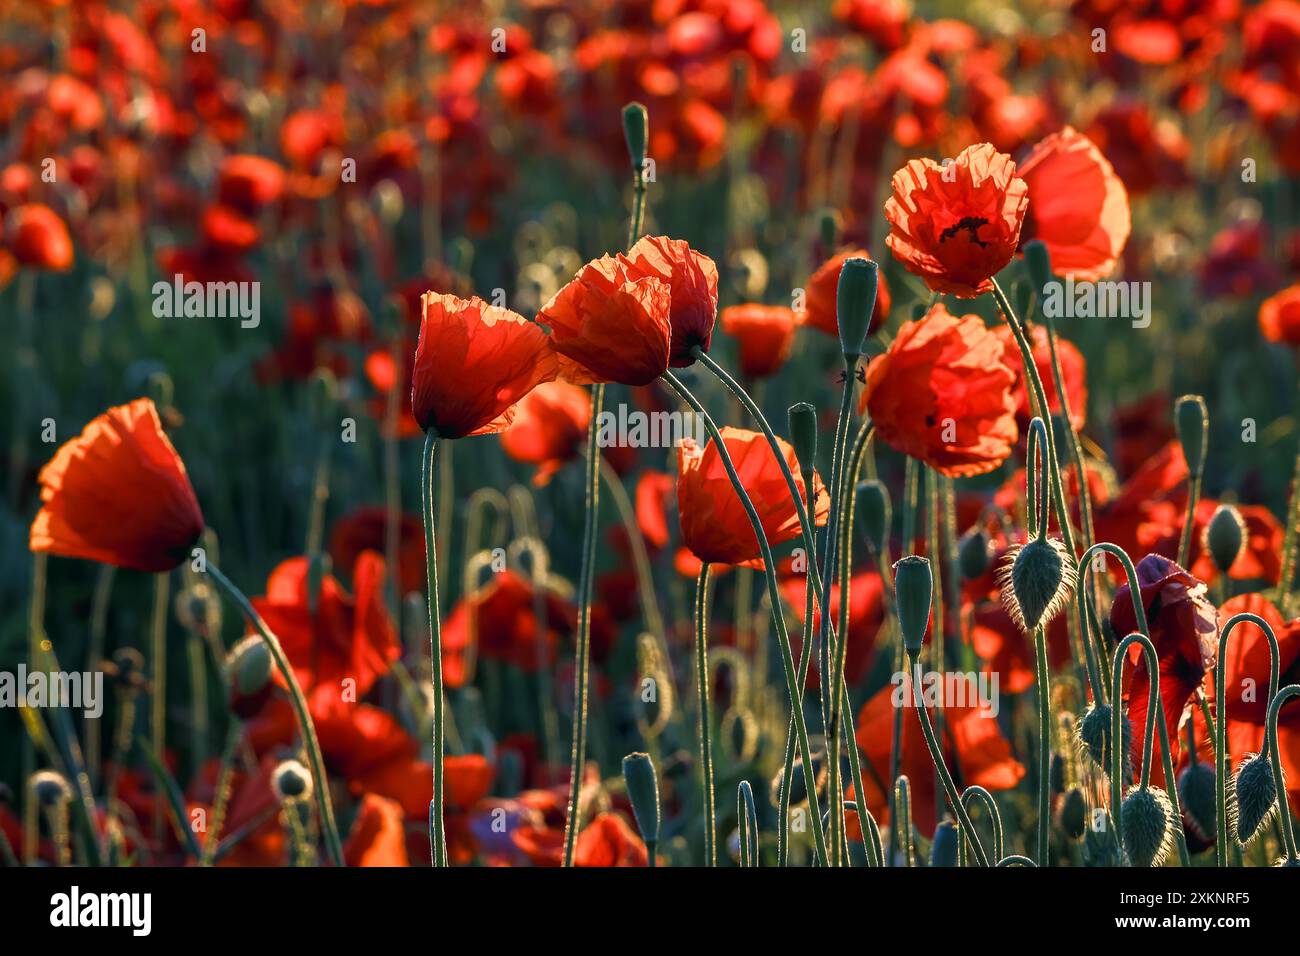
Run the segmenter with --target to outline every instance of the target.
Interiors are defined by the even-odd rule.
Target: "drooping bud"
[[[956,825],[950,820],[945,819],[937,825],[931,846],[930,861],[930,867],[957,867],[959,834]]]
[[[857,357],[862,355],[870,326],[878,290],[878,265],[874,261],[860,257],[851,257],[844,262],[839,275],[837,290],[837,321],[843,354],[847,357]]]
[[[1120,813],[1123,844],[1133,865],[1139,867],[1158,866],[1173,847],[1173,811],[1168,795],[1161,789],[1141,786],[1132,788],[1121,803]]]
[[[1083,836],[1085,832],[1087,819],[1087,810],[1085,796],[1080,788],[1075,787],[1066,791],[1062,799],[1059,817],[1062,829],[1071,839],[1077,839]]]
[[[1208,411],[1203,398],[1198,395],[1184,395],[1178,399],[1175,405],[1175,420],[1178,437],[1182,447],[1191,479],[1197,479],[1203,474],[1207,449],[1206,436],[1208,429]]]
[[[1096,766],[1106,773],[1110,772],[1111,757],[1110,744],[1112,717],[1111,704],[1094,704],[1090,706],[1077,726],[1078,739],[1083,750]],[[1126,714],[1121,714],[1121,774],[1128,777],[1131,757],[1132,726]]]
[[[930,621],[933,592],[933,574],[928,558],[912,555],[895,562],[894,569],[895,575],[896,609],[905,650],[914,657],[921,650]]]
[[[1034,293],[1041,296],[1045,287],[1052,279],[1052,271],[1049,251],[1043,240],[1035,239],[1025,243],[1022,250]]]
[[[1216,822],[1217,806],[1215,773],[1208,763],[1198,761],[1187,766],[1177,775],[1177,787],[1184,820],[1188,827],[1202,842],[1213,843],[1216,838]]]
[[[1241,554],[1246,540],[1246,527],[1240,512],[1232,504],[1222,504],[1215,510],[1205,530],[1204,544],[1220,574],[1226,575]]]
[[[71,786],[63,775],[53,770],[41,770],[33,774],[29,779],[30,791],[42,806],[61,806],[72,800],[73,791]]]
[[[258,712],[270,693],[273,662],[270,652],[260,636],[252,635],[241,640],[228,653],[224,663],[229,689],[229,705],[232,712],[245,720]]]
[[[1237,808],[1235,830],[1237,841],[1245,847],[1258,835],[1277,807],[1277,790],[1271,763],[1266,754],[1254,754],[1247,757],[1240,766],[1234,778],[1234,789]]]
[[[858,525],[863,539],[876,555],[882,555],[891,524],[892,511],[890,495],[886,486],[877,479],[869,479],[858,483],[856,504]]]
[[[289,802],[309,799],[313,789],[313,782],[311,774],[303,764],[295,759],[289,759],[281,762],[273,769],[271,782],[273,791],[282,802]]]
[[[811,403],[801,402],[788,407],[788,422],[792,445],[801,468],[805,472],[811,471],[815,465],[817,449],[818,426],[816,409]]]
[[[622,767],[628,798],[643,839],[647,844],[658,842],[660,827],[660,802],[658,782],[653,762],[649,754],[637,752],[623,757]]]
[[[1045,626],[1061,609],[1069,599],[1075,585],[1075,567],[1058,538],[1032,538],[1025,544],[1011,549],[998,573],[1000,597],[1007,612],[1024,632],[1030,633],[1040,625]]]
[[[648,113],[644,105],[636,101],[628,103],[623,109],[622,117],[625,138],[633,170],[639,173],[644,165],[647,151],[648,131]]]
[[[982,577],[987,570],[990,559],[990,541],[985,532],[977,528],[962,536],[958,545],[958,566],[963,580],[968,581]]]

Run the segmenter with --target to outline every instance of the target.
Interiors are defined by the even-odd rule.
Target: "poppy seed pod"
[[[943,820],[936,828],[931,846],[930,861],[930,867],[957,867],[958,849],[958,831],[956,825],[950,820]]]
[[[817,418],[815,406],[802,401],[788,408],[788,422],[792,445],[801,468],[805,471],[810,471],[815,465],[817,446]]]
[[[1174,824],[1172,806],[1168,796],[1164,791],[1153,787],[1133,787],[1123,801],[1120,808],[1120,822],[1125,848],[1134,866],[1141,867],[1158,866],[1169,852],[1173,844],[1172,828]]]
[[[1198,761],[1187,766],[1178,774],[1177,785],[1184,821],[1192,832],[1204,842],[1212,844],[1215,840],[1217,806],[1215,773],[1208,763]]]
[[[888,489],[883,483],[875,479],[869,479],[859,483],[857,490],[857,519],[863,540],[871,547],[876,555],[883,553],[891,522],[892,507]]]
[[[982,577],[987,570],[990,558],[988,536],[979,528],[966,534],[960,539],[958,547],[958,566],[963,580],[969,581]]]
[[[643,104],[633,101],[623,107],[622,118],[625,138],[634,171],[640,172],[643,166],[647,151],[648,127],[648,112]]]
[[[1043,290],[1052,279],[1052,271],[1049,251],[1043,240],[1035,239],[1026,243],[1022,250],[1034,292],[1038,295],[1043,295]]]
[[[1203,398],[1198,395],[1184,395],[1178,399],[1175,405],[1175,419],[1177,434],[1183,450],[1191,479],[1198,479],[1203,473],[1206,457],[1206,436],[1208,429],[1208,412]]]
[[[660,804],[659,791],[655,768],[649,754],[636,752],[623,757],[622,770],[629,800],[642,838],[647,843],[658,843],[660,826]]]
[[[1078,739],[1084,751],[1096,765],[1104,771],[1109,772],[1111,758],[1110,747],[1110,738],[1112,718],[1111,704],[1092,704],[1077,725]],[[1123,769],[1129,767],[1131,759],[1132,726],[1127,715],[1121,714],[1121,761]],[[1128,770],[1122,769],[1122,773],[1126,774]]]
[[[1081,789],[1077,787],[1068,790],[1063,796],[1059,816],[1060,824],[1064,832],[1072,839],[1078,839],[1084,835],[1087,821],[1087,811],[1086,800]]]
[[[900,560],[894,564],[896,600],[896,611],[905,649],[910,656],[916,656],[921,649],[930,619],[933,590],[933,574],[928,558],[912,555]]]
[[[1254,754],[1247,757],[1240,766],[1234,779],[1233,789],[1235,793],[1237,809],[1235,831],[1238,842],[1246,846],[1257,836],[1265,823],[1269,820],[1277,805],[1277,789],[1270,761],[1266,754]]]
[[[67,803],[73,798],[73,792],[70,785],[63,775],[51,770],[41,770],[32,775],[29,781],[30,790],[40,804],[44,806],[59,806]]]
[[[846,259],[841,269],[837,289],[837,321],[843,354],[847,357],[854,358],[861,356],[870,327],[878,289],[878,265],[874,261],[859,257]]]
[[[276,766],[272,774],[272,787],[278,798],[283,802],[309,799],[313,789],[313,781],[310,773],[304,765],[294,758],[283,761]]]
[[[1239,511],[1231,504],[1222,504],[1215,510],[1206,528],[1204,544],[1219,572],[1226,575],[1241,554],[1246,540],[1246,530],[1245,523]]]
[[[1039,626],[1045,626],[1060,610],[1069,599],[1075,583],[1075,569],[1060,540],[1038,537],[1011,550],[997,575],[1001,600],[1007,612],[1022,630],[1029,633]]]

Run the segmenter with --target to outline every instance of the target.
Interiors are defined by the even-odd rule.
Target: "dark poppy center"
[[[945,241],[954,237],[960,232],[965,231],[969,232],[969,241],[982,248],[987,246],[987,243],[981,240],[978,235],[978,231],[981,226],[988,224],[988,219],[983,217],[967,216],[950,226],[941,233],[940,240]]]

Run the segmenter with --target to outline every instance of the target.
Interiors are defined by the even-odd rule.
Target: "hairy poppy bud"
[[[1123,801],[1120,808],[1121,826],[1124,846],[1134,866],[1141,867],[1158,866],[1173,846],[1172,828],[1174,824],[1172,806],[1168,796],[1164,791],[1153,787],[1133,787]]]
[[[622,116],[625,138],[634,171],[640,173],[646,157],[648,133],[648,114],[644,105],[635,101],[627,104],[623,109]]]
[[[245,720],[258,712],[270,693],[273,662],[269,651],[264,642],[259,636],[253,635],[243,639],[228,652],[224,664],[229,690],[229,706],[232,712]]]
[[[1277,790],[1270,761],[1266,754],[1255,754],[1247,757],[1240,766],[1234,779],[1234,789],[1237,807],[1236,820],[1236,838],[1243,846],[1248,845],[1258,834],[1277,806]]]
[[[1067,790],[1062,799],[1059,817],[1062,829],[1071,839],[1078,839],[1084,835],[1087,821],[1087,810],[1085,797],[1081,789],[1076,787]]]
[[[1177,785],[1184,820],[1188,827],[1202,842],[1211,843],[1215,841],[1217,805],[1215,773],[1209,764],[1198,761],[1187,766],[1178,774]]]
[[[982,577],[987,570],[990,558],[988,536],[979,528],[968,533],[961,538],[958,545],[958,566],[963,580],[972,580]]]
[[[953,867],[957,866],[959,834],[956,825],[950,820],[944,820],[937,825],[931,846],[930,867]]]
[[[649,754],[637,752],[623,757],[622,770],[629,800],[639,829],[646,844],[658,842],[660,826],[660,804],[659,791],[655,768]]]
[[[801,468],[805,471],[811,471],[814,467],[816,458],[818,425],[815,406],[802,401],[788,408],[788,422],[791,441]]]
[[[1198,395],[1184,395],[1178,399],[1175,405],[1175,420],[1178,437],[1182,447],[1190,475],[1194,479],[1199,478],[1203,472],[1206,458],[1206,434],[1208,430],[1208,412],[1203,398]]]
[[[1274,865],[1276,867],[1300,867],[1300,857],[1283,857],[1278,859]]]
[[[30,790],[40,804],[46,806],[56,806],[65,804],[71,800],[73,796],[72,788],[64,776],[55,771],[49,770],[42,770],[33,774],[29,781]]]
[[[1027,543],[1012,549],[998,573],[1000,596],[1007,612],[1026,634],[1047,623],[1063,608],[1073,590],[1075,579],[1075,568],[1059,539],[1034,538]]]
[[[847,357],[861,357],[870,326],[878,289],[878,264],[871,260],[859,257],[852,257],[844,261],[839,277],[837,289],[837,321],[843,354]],[[847,383],[845,387],[851,387],[853,383]]]
[[[313,782],[310,772],[298,760],[290,759],[283,761],[276,766],[272,774],[272,789],[281,801],[290,801],[305,800],[310,797],[313,789]]]
[[[1022,249],[1033,290],[1040,297],[1048,283],[1052,281],[1052,273],[1049,250],[1042,240],[1035,239],[1026,243]]]
[[[871,547],[876,555],[882,554],[891,523],[891,501],[888,490],[883,483],[875,479],[869,479],[859,483],[857,490],[857,500],[858,522],[863,540]]]
[[[1205,546],[1219,572],[1226,575],[1241,553],[1246,539],[1246,528],[1240,512],[1229,503],[1218,506],[1205,530]]]
[[[1093,704],[1085,713],[1077,728],[1078,739],[1085,752],[1097,766],[1105,772],[1109,772],[1111,759],[1110,742],[1112,711],[1110,704]],[[1121,714],[1121,773],[1127,775],[1131,757],[1132,726],[1126,714]]]
[[[928,558],[912,555],[902,559],[894,564],[897,615],[905,649],[909,655],[914,656],[920,652],[929,623],[933,590],[933,574]]]

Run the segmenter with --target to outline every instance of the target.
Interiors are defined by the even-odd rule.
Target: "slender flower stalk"
[[[1279,809],[1285,854],[1285,861],[1293,865],[1300,861],[1287,793],[1281,761],[1277,727],[1280,709],[1288,700],[1300,696],[1300,685],[1292,684],[1275,692],[1269,705],[1267,716],[1265,745],[1270,755],[1274,779],[1277,788]]]
[[[428,616],[429,620],[432,705],[432,780],[433,786],[429,822],[432,865],[436,867],[448,866],[444,821],[444,757],[445,707],[441,651],[441,630],[438,592],[437,559],[433,484],[437,433],[431,426],[426,432],[421,473],[421,502],[425,534]]]
[[[759,832],[755,801],[750,783],[745,779],[738,784],[737,805],[737,817],[739,824],[740,865],[744,868],[759,867]]]
[[[1297,552],[1300,541],[1300,455],[1297,455],[1291,486],[1291,497],[1287,511],[1286,531],[1284,538],[1281,570],[1276,595],[1276,604],[1286,618],[1288,614],[1289,600],[1297,569]]]
[[[905,775],[898,775],[895,781],[893,802],[899,819],[890,827],[898,830],[898,851],[902,857],[904,867],[913,867],[913,842],[912,835],[913,825],[912,820],[909,778]]]
[[[1258,615],[1240,612],[1228,620],[1220,632],[1215,665],[1216,721],[1214,739],[1215,751],[1216,799],[1216,864],[1221,867],[1227,866],[1228,824],[1228,779],[1230,775],[1229,756],[1226,747],[1226,699],[1225,692],[1226,670],[1225,658],[1229,639],[1239,624],[1248,622],[1262,629],[1269,646],[1270,660],[1270,674],[1268,700],[1270,707],[1277,697],[1280,678],[1280,653],[1276,636],[1270,624]],[[1275,780],[1280,786],[1282,779],[1281,774],[1275,774]],[[1267,726],[1265,744],[1269,744]]]
[[[1004,856],[1004,833],[999,808],[991,793],[982,786],[972,785],[963,792],[962,801],[968,815],[972,804],[978,802],[982,804],[991,823],[993,839],[993,858],[1000,861]],[[968,837],[963,833],[963,838],[959,844],[960,854],[964,867],[968,843]]]
[[[700,775],[703,799],[704,841],[706,866],[713,867],[717,866],[716,849],[717,822],[712,740],[712,724],[709,700],[710,673],[708,659],[708,603],[710,564],[703,562],[697,579],[694,611],[695,623],[695,657],[697,712],[697,732],[700,755]]]
[[[330,796],[324,762],[314,724],[299,682],[278,640],[248,599],[220,570],[213,562],[208,561],[207,571],[235,603],[262,639],[285,680],[313,779],[313,790],[316,798],[328,854],[333,864],[340,867],[346,866]]]
[[[1112,700],[1118,702],[1120,698],[1124,660],[1130,646],[1138,643],[1143,649],[1150,678],[1139,788],[1145,790],[1149,788],[1155,724],[1164,727],[1163,708],[1159,694],[1158,656],[1154,646],[1145,634],[1134,632],[1123,639],[1117,647],[1113,657]],[[1123,854],[1123,831],[1120,825],[1123,778],[1121,768],[1123,746],[1111,745],[1110,788],[1112,825],[1116,827],[1117,841]],[[1121,708],[1116,704],[1111,713],[1111,741],[1121,741]],[[1177,813],[1174,820],[1181,821],[1181,814]]]
[[[817,789],[810,747],[792,650],[781,607],[781,597],[775,571],[775,561],[761,519],[740,479],[716,424],[694,395],[670,372],[664,372],[663,379],[677,395],[685,401],[705,424],[734,489],[749,519],[760,547],[773,618],[782,655],[782,662],[795,725],[796,736],[808,797],[812,811],[815,851],[819,865],[827,865],[826,844],[816,797]]]

